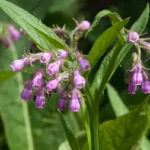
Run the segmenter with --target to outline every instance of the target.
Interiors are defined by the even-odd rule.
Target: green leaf
[[[51,29],[47,27],[43,24],[42,24],[40,20],[39,20],[35,17],[30,14],[26,11],[13,4],[10,2],[2,0],[0,0],[0,6],[3,11],[12,19],[19,25],[22,27],[35,43],[43,49],[47,50],[53,47],[58,48],[67,48],[67,47],[63,41],[59,38],[56,35]]]
[[[0,71],[0,82],[1,82],[8,79],[17,73],[14,72],[12,71]]]
[[[73,132],[70,127],[65,120],[61,112],[59,111],[60,116],[61,120],[62,123],[67,137],[68,143],[69,141],[70,146],[72,149],[73,150],[80,150],[79,144]]]
[[[107,89],[108,95],[111,105],[112,106],[114,111],[116,115],[117,116],[121,116],[129,112],[128,108],[127,107],[123,102],[117,91],[109,84],[107,84]]]
[[[111,11],[107,10],[103,10],[99,12],[96,16],[90,28],[87,32],[86,35],[90,33],[99,23],[100,19],[103,17],[109,17],[113,25],[114,24],[118,22],[122,21],[122,19],[119,14],[115,12],[113,14]]]
[[[146,113],[142,107],[140,107],[123,116],[119,117],[115,120],[107,121],[101,124],[100,127],[100,140],[99,138],[100,144],[100,149],[103,150],[129,150],[133,149],[132,150],[136,147],[137,147],[138,142],[141,140],[142,134],[145,129],[148,122],[148,118]]]
[[[77,139],[79,144],[81,148],[81,150],[88,150],[89,149],[88,146],[87,142],[86,133],[83,131],[82,131],[76,136],[76,140]],[[59,150],[71,150],[71,146],[70,148],[69,143],[68,141],[64,141],[59,147]]]
[[[71,148],[68,141],[65,141],[60,145],[58,150],[71,150]]]
[[[97,93],[97,95],[101,95],[105,87],[105,86],[114,72],[114,65],[117,57],[119,53],[121,48],[122,48],[122,44],[120,43],[118,43],[107,55],[102,62],[100,67],[96,74],[91,87],[91,91],[95,94],[95,97]]]
[[[25,150],[34,150],[33,138],[32,137],[31,129],[28,111],[27,103],[23,102],[20,97],[20,93],[23,88],[23,85],[19,82],[22,82],[22,77],[21,73],[17,73],[15,77],[14,75],[12,78],[0,83],[0,115],[2,119],[4,125],[5,133],[8,145],[10,150],[20,150],[18,149]],[[12,44],[11,51],[5,50],[6,51],[2,50],[0,52],[1,59],[0,57],[0,67],[1,65],[0,71],[6,69],[10,69],[10,59],[14,60],[18,58],[15,47]]]
[[[127,44],[124,46],[123,47],[122,42],[119,41],[104,59],[101,64],[101,66],[97,72],[91,87],[91,89],[93,92],[93,93],[97,94],[96,97],[100,97],[98,96],[101,95],[105,87],[105,86],[110,79],[114,72],[117,68],[118,66],[129,51],[133,45],[131,44]],[[137,21],[138,22],[135,22],[131,28],[131,30],[134,30],[140,32],[138,33],[142,33],[146,26],[149,19],[149,5],[147,5],[147,6]]]
[[[125,104],[123,102],[117,91],[109,84],[107,84],[107,86],[108,96],[111,104],[116,115],[116,116],[120,116],[125,114],[129,112],[129,110]],[[148,149],[150,145],[150,143],[147,137],[145,137],[147,136],[143,134],[142,138],[141,139],[141,143],[139,143],[139,144],[142,149],[143,150],[148,150]],[[145,101],[148,101],[149,97],[147,97]]]
[[[44,19],[46,15],[48,12],[49,7],[54,0],[47,0],[41,1],[43,0],[35,0],[37,1],[31,0],[25,0],[27,1],[21,0],[9,0],[9,2],[11,2],[16,5],[24,9],[36,17],[41,18],[39,19]],[[5,14],[4,13],[1,9],[0,12],[0,17],[1,21],[5,21],[10,23],[7,15]],[[30,6],[29,4],[30,2]]]
[[[118,23],[117,23],[105,31],[102,35],[98,37],[93,46],[91,50],[88,55],[89,61],[90,59],[91,68],[93,67],[104,53],[107,49],[112,43],[115,39],[119,33],[122,28],[123,27],[128,23],[129,19],[130,18],[128,18],[124,20]]]

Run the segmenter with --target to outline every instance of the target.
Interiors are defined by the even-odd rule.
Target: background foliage
[[[3,47],[0,47],[0,78],[1,76],[0,83],[0,150],[8,150],[6,149],[16,150],[20,149],[23,150],[34,149],[39,150],[44,149],[51,150],[67,150],[66,148],[67,142],[63,143],[66,139],[65,134],[57,109],[57,95],[55,95],[50,99],[49,99],[45,109],[40,110],[35,108],[33,102],[23,103],[21,102],[19,93],[23,87],[22,83],[28,76],[28,74],[13,74],[10,72],[10,63],[15,59],[20,58],[23,52],[24,48],[29,52],[29,40],[26,36],[22,36],[20,40],[14,44],[12,48],[8,50]],[[133,96],[127,94],[127,86],[124,81],[124,76],[128,60],[129,60],[130,52],[123,61],[120,66],[110,80],[110,84],[105,91],[105,96],[102,102],[100,110],[100,122],[103,123],[100,127],[100,131],[103,131],[100,140],[103,139],[106,144],[109,140],[112,149],[108,147],[102,148],[112,150],[119,149],[127,150],[132,147],[129,145],[136,140],[138,134],[134,134],[140,127],[139,134],[147,123],[146,115],[145,113],[141,120],[135,115],[144,111],[141,105],[140,109],[133,110],[128,114],[117,119],[117,121],[108,121],[114,119],[118,116],[128,113],[130,108],[141,103],[147,97],[139,91]],[[136,21],[145,7],[147,2],[146,0],[140,0],[137,4],[135,0],[122,0],[118,1],[114,0],[107,0],[103,1],[91,0],[37,0],[10,0],[15,4],[23,8],[43,21],[42,22],[51,27],[54,23],[63,26],[65,23],[70,30],[74,25],[72,18],[73,17],[80,21],[83,17],[92,22],[96,14],[103,9],[109,9],[118,12],[123,19],[131,16],[130,22],[128,24],[129,27]],[[89,52],[96,38],[110,26],[110,23],[107,18],[103,18],[93,32],[89,33],[85,40],[83,37],[80,41],[79,47],[85,54]],[[74,133],[78,133],[83,130],[83,126],[80,114],[76,114],[66,111],[63,114],[68,123],[71,127]],[[130,134],[133,135],[129,141],[125,138],[126,133],[121,133],[117,131],[118,138],[113,140],[113,133],[121,123],[122,131],[125,127],[129,128]],[[150,137],[149,126],[148,124],[144,139],[142,142],[142,149],[147,150],[150,145],[148,140]],[[108,51],[98,62],[90,76],[90,81],[93,81],[94,72],[98,69],[103,58],[109,51]],[[14,23],[2,12],[0,12],[0,21],[4,21],[10,23]],[[114,143],[121,137],[120,141],[127,141],[126,147],[120,147],[119,143]],[[132,115],[129,117],[134,119],[129,120],[125,123],[123,122],[124,118],[130,118],[126,115]],[[148,103],[147,111],[148,110],[148,116],[150,116],[150,107]],[[147,26],[146,31],[149,32],[150,26]],[[86,150],[86,143],[82,145]],[[24,127],[24,122],[26,122],[27,127]],[[86,137],[82,134],[78,137]],[[7,76],[11,78],[6,80]],[[104,132],[103,128],[107,129]],[[103,122],[107,120],[108,122]],[[23,145],[23,147],[19,146]]]

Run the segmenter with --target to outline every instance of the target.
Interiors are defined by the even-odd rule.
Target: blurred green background
[[[132,23],[136,21],[148,2],[147,0],[89,0],[22,0],[10,0],[10,1],[26,10],[38,18],[42,20],[47,26],[52,27],[53,24],[58,25],[61,27],[65,24],[68,29],[73,29],[75,24],[72,18],[74,18],[80,21],[84,18],[92,22],[96,14],[100,11],[104,9],[108,9],[114,12],[118,12],[122,17],[122,18],[131,17],[130,21],[127,27],[130,27]],[[59,117],[57,111],[57,102],[58,96],[54,95],[48,100],[45,109],[35,109],[33,101],[27,103],[29,112],[28,112],[31,125],[31,129],[33,137],[34,144],[35,150],[57,150],[61,143],[65,141],[65,134]],[[20,87],[21,82],[15,75],[7,80],[1,80],[0,83],[0,150],[9,150],[9,145],[13,146],[10,140],[6,141],[6,137],[10,136],[14,138],[19,135],[13,135],[13,130],[17,130],[17,132],[22,132],[22,136],[17,138],[21,140],[17,143],[24,141],[20,139],[22,139],[25,133],[16,127],[22,124],[21,120],[23,116],[20,115],[23,108],[19,101],[21,101],[19,94]],[[131,53],[124,59],[124,60],[113,76],[110,82],[115,88],[119,93],[123,101],[129,108],[133,105],[138,104],[145,98],[145,95],[139,90],[136,95],[132,96],[127,94],[127,85],[124,80],[125,76],[125,70],[127,69],[128,63]],[[85,55],[90,50],[96,38],[106,29],[110,26],[109,18],[103,18],[100,22],[99,26],[95,28],[95,30],[88,35],[86,39],[82,38],[79,43],[79,48]],[[0,49],[0,71],[9,71],[11,62],[13,61],[16,56],[11,56],[11,50],[5,48],[1,46]],[[114,119],[115,115],[109,101],[106,90],[106,93],[100,109],[101,116],[100,121],[102,122],[106,120]],[[73,129],[74,133],[81,131],[83,129],[82,122],[80,119],[80,115],[65,110],[64,114],[67,120]],[[17,50],[18,59],[23,55],[24,49],[28,52],[30,43],[29,44],[29,39],[25,36],[21,36],[19,41],[15,42],[15,46]],[[0,13],[0,21],[2,22],[13,23],[1,10]],[[27,73],[23,73],[23,77],[24,81],[29,75]],[[94,71],[90,78],[91,82],[95,74]],[[149,35],[150,26],[147,26],[146,33],[147,31]],[[101,59],[95,69],[96,70],[101,62]],[[25,149],[23,142],[21,150]],[[6,133],[12,130],[11,135]],[[150,139],[150,133],[148,130],[148,136]],[[143,59],[147,59],[146,55]],[[150,63],[146,63],[148,67]],[[19,146],[16,150],[20,150]]]

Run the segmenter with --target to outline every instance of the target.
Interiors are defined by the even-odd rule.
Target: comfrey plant
[[[35,53],[31,53],[23,58],[18,60],[14,60],[11,65],[12,70],[16,72],[20,71],[21,70],[26,66],[33,66],[34,68],[34,64],[38,62],[41,64],[45,64],[45,68],[41,67],[37,69],[35,73],[33,73],[29,79],[25,84],[25,86],[22,92],[21,93],[21,98],[24,100],[28,100],[32,97],[32,93],[33,91],[35,106],[38,108],[43,108],[46,102],[45,99],[45,95],[47,94],[51,94],[56,90],[57,90],[60,96],[60,100],[58,100],[58,108],[63,111],[66,107],[68,99],[70,99],[69,104],[69,106],[70,110],[76,112],[80,110],[81,105],[82,95],[80,91],[85,85],[86,82],[84,77],[83,77],[81,73],[89,70],[90,68],[90,64],[83,54],[81,54],[77,48],[77,43],[83,32],[89,29],[90,28],[90,24],[89,22],[84,20],[80,23],[78,23],[74,30],[70,33],[73,35],[70,35],[68,31],[64,29],[62,29],[58,27],[53,29],[56,34],[60,35],[60,33],[64,35],[60,37],[65,39],[66,32],[70,37],[71,37],[69,43],[75,47],[72,47],[71,51],[62,49],[58,49],[56,50],[52,48],[51,49],[46,51],[46,52]]]
[[[136,150],[139,148],[143,149],[148,146],[140,143],[149,143],[148,134],[146,129],[148,122],[148,117],[145,109],[148,102],[148,97],[130,111],[128,107],[123,102],[119,93],[108,83],[112,76],[127,54],[128,52],[132,51],[132,47],[136,48],[138,52],[133,52],[132,57],[132,63],[127,72],[128,94],[128,98],[131,94],[136,94],[137,88],[140,87],[142,92],[146,94],[150,93],[150,82],[148,78],[148,69],[145,67],[141,51],[143,49],[149,52],[150,48],[149,38],[142,38],[146,26],[149,19],[149,6],[148,4],[137,21],[132,25],[131,29],[124,28],[131,18],[122,19],[119,14],[108,10],[104,10],[99,12],[92,23],[86,20],[78,21],[75,20],[76,25],[74,29],[70,31],[65,27],[54,26],[53,28],[49,28],[36,18],[22,9],[7,1],[0,0],[0,8],[10,16],[21,28],[20,32],[26,36],[30,37],[31,43],[30,52],[26,53],[20,58],[15,57],[14,61],[10,64],[12,71],[16,73],[15,79],[21,79],[21,71],[23,75],[25,70],[30,74],[20,93],[20,98],[16,99],[16,93],[9,97],[5,96],[5,105],[0,106],[0,113],[2,113],[4,123],[10,125],[10,121],[15,127],[13,131],[6,128],[7,135],[11,148],[16,150],[24,144],[26,150],[34,150],[34,146],[39,142],[38,138],[42,134],[41,129],[45,132],[44,124],[46,121],[46,127],[50,121],[45,119],[43,115],[45,111],[49,112],[49,99],[55,95],[60,96],[56,99],[58,111],[57,112],[60,116],[69,144],[63,143],[59,148],[59,150],[63,149],[68,150],[68,147],[73,150]],[[88,36],[94,28],[98,24],[102,17],[108,17],[113,25],[107,29],[97,38],[88,54],[84,55],[77,45],[80,39]],[[102,102],[109,97],[111,108],[114,111],[111,113],[116,115],[116,120],[102,119],[105,115]],[[81,133],[76,135],[76,130],[72,130],[64,115],[68,113],[75,114],[80,126],[78,128]],[[16,30],[14,33],[14,26],[8,26],[9,38],[16,40],[21,36]],[[33,102],[25,102],[32,99],[35,105],[29,113],[27,107]],[[32,137],[30,122],[36,132],[38,123],[38,136],[33,132],[34,136]],[[49,139],[47,144],[45,139],[43,144],[40,140],[43,149],[48,149],[44,147],[49,147]],[[36,110],[40,115],[38,122],[32,123],[36,115],[37,117],[37,112],[34,114]],[[11,106],[7,108],[7,99],[11,100]],[[46,131],[46,138],[50,134],[47,126]],[[14,109],[18,110],[19,114],[14,113]],[[37,137],[34,140],[37,142],[33,142],[33,137]],[[8,111],[12,116],[8,117]],[[21,136],[22,142],[18,142]],[[13,120],[17,120],[16,125]],[[14,54],[15,50],[10,52]],[[21,83],[19,83],[19,92]],[[130,97],[135,99],[134,95]],[[41,110],[35,108],[44,108]],[[58,134],[61,137],[62,132]],[[22,133],[17,131],[23,130]],[[20,110],[23,106],[23,110]],[[12,30],[14,34],[12,35]],[[10,48],[14,45],[12,44]]]

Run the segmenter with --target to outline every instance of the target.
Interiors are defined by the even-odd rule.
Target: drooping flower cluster
[[[31,53],[23,58],[22,59],[13,61],[11,65],[12,70],[16,72],[21,70],[26,66],[35,66],[35,65],[40,63],[41,64],[39,68],[38,69],[37,68],[35,73],[33,73],[25,84],[23,91],[21,93],[21,98],[24,100],[28,100],[33,97],[35,105],[38,108],[43,108],[46,102],[46,94],[50,95],[57,91],[58,91],[60,98],[58,101],[58,107],[60,110],[64,110],[69,102],[69,106],[70,110],[76,112],[80,110],[81,104],[82,95],[80,91],[80,89],[84,88],[86,82],[84,77],[81,75],[82,71],[87,71],[90,69],[90,65],[88,61],[78,50],[74,49],[68,50],[61,49],[53,50],[55,49],[50,49],[50,50],[43,52],[35,53]],[[83,29],[84,24],[81,29],[79,26],[79,28],[80,32],[88,29],[87,25]],[[75,32],[78,32],[77,28]]]
[[[128,42],[133,43],[137,49],[137,54],[135,53],[133,53],[133,65],[132,69],[127,72],[128,74],[128,92],[131,94],[135,94],[136,91],[138,86],[141,88],[142,92],[146,94],[149,93],[150,93],[150,81],[148,79],[148,74],[145,67],[143,65],[141,58],[141,47],[149,52],[150,48],[150,43],[149,43],[146,41],[150,38],[140,38],[140,36],[137,32],[131,31],[128,34]]]
[[[136,91],[138,86],[141,88],[142,92],[146,94],[146,93],[150,93],[150,81],[148,81],[148,78],[147,73],[140,62],[137,61],[133,68],[128,72],[129,74],[129,79],[128,84],[129,82],[128,88],[128,92],[131,94],[135,94]]]
[[[1,29],[0,34],[0,44],[6,46],[4,47],[9,48],[11,46],[11,42],[12,40],[15,41],[19,40],[20,36],[20,32],[12,25],[11,24],[9,25],[4,24],[0,24]]]

